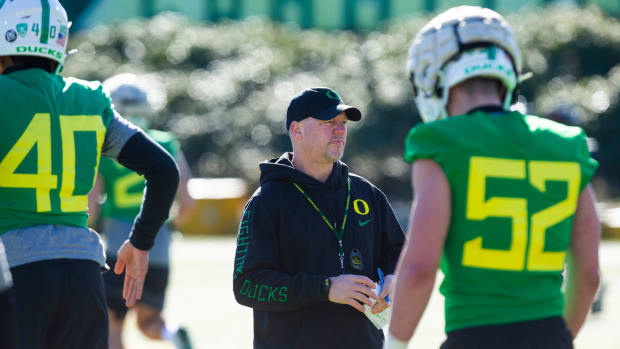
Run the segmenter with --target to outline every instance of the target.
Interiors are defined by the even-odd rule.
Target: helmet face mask
[[[418,32],[410,49],[407,70],[414,89],[415,101],[421,116],[425,123],[447,117],[446,107],[451,87],[465,80],[476,77],[484,77],[497,79],[503,84],[507,91],[504,101],[504,108],[508,108],[512,102],[512,93],[516,87],[522,64],[521,53],[511,28],[501,15],[491,10],[475,6],[459,6],[444,12],[434,18]]]
[[[70,24],[65,10],[58,0],[21,0],[19,1],[7,1],[0,5],[0,32],[3,36],[0,40],[4,40],[0,46],[0,56],[35,56],[49,59],[59,63],[59,68],[63,65],[67,55],[66,51]]]

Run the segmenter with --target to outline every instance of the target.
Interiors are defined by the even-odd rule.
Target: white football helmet
[[[103,85],[110,95],[112,102],[116,111],[123,116],[129,118],[141,118],[146,117],[154,113],[155,109],[151,100],[153,98],[146,83],[140,79],[137,75],[129,73],[121,73],[104,80]],[[135,123],[135,119],[131,120]]]
[[[0,56],[10,56],[19,55],[44,57],[58,62],[61,67],[67,56],[66,50],[68,41],[70,23],[65,10],[58,0],[20,0],[18,1],[0,1],[0,32],[4,37],[0,46]]]
[[[445,11],[434,18],[418,32],[410,49],[407,67],[407,72],[414,89],[415,101],[423,120],[429,122],[447,117],[446,107],[450,87],[472,77],[485,77],[499,79],[507,90],[504,103],[506,110],[512,103],[512,96],[517,84],[522,66],[522,57],[512,29],[501,15],[492,10],[475,6],[459,6]]]

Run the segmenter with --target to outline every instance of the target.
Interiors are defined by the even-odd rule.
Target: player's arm
[[[101,196],[103,192],[103,180],[99,173],[96,177],[95,183],[93,189],[89,192],[88,197],[88,226],[95,226],[98,220],[101,206],[99,201]]]
[[[179,173],[175,162],[170,154],[138,128],[114,112],[111,108],[106,109],[105,113],[115,113],[107,129],[102,151],[102,155],[114,158],[124,166],[144,176],[146,181],[146,185],[142,204],[140,212],[134,223],[130,237],[121,247],[117,254],[117,261],[114,272],[120,275],[125,269],[125,275],[123,296],[126,300],[127,306],[133,306],[137,299],[141,298],[144,279],[148,268],[148,251],[154,243],[155,236],[167,218],[176,192],[179,180]]]
[[[133,306],[137,300],[141,298],[143,283],[148,267],[148,251],[153,246],[157,233],[168,217],[170,209],[176,193],[179,181],[179,173],[175,162],[171,155],[143,132],[138,132],[130,138],[122,149],[118,158],[119,163],[145,177],[146,184],[141,209],[135,221],[129,238],[121,247],[118,252],[114,273],[121,274],[125,268],[125,276],[123,296],[126,300],[127,306]]]
[[[413,334],[426,307],[432,291],[451,217],[451,191],[447,178],[441,168],[435,161],[423,159],[414,162],[412,179],[415,199],[411,209],[407,235],[408,239],[401,254],[397,268],[392,315],[389,330],[389,337],[385,344],[389,348],[406,348],[406,344]]]
[[[374,282],[365,276],[357,275],[341,275],[330,278],[332,283],[331,288],[324,288],[324,283],[330,274],[314,275],[302,272],[291,274],[284,271],[279,258],[280,253],[278,241],[279,228],[278,224],[279,220],[276,207],[280,203],[270,202],[260,195],[253,197],[247,205],[242,218],[237,238],[233,283],[233,292],[238,303],[255,309],[271,311],[289,311],[299,309],[312,303],[332,301],[336,303],[347,304],[362,312],[364,307],[351,296],[370,305],[369,297],[376,298],[370,287],[374,287]]]
[[[188,188],[188,183],[192,176],[191,171],[182,152],[178,149],[175,159],[179,168],[180,180],[175,200],[178,206],[176,217],[174,217],[174,222],[175,226],[183,226],[190,218],[192,214],[192,208],[195,204],[195,200],[189,195]]]
[[[565,308],[564,314],[567,325],[573,337],[576,337],[588,313],[600,282],[599,271],[599,261],[598,252],[600,236],[600,223],[595,208],[595,196],[589,184],[580,194],[574,219],[568,257],[568,271]]]
[[[177,192],[179,180],[179,172],[175,161],[167,151],[143,132],[137,132],[127,142],[122,149],[117,159],[120,164],[137,173],[144,176],[146,184],[141,209],[136,219],[129,239],[134,246],[143,250],[149,250],[153,246],[156,234],[164,223],[168,219],[170,208]]]

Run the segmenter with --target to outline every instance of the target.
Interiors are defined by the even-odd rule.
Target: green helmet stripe
[[[49,30],[50,12],[50,8],[48,0],[41,0],[42,11],[41,32],[40,39],[40,43],[44,44],[48,43]]]

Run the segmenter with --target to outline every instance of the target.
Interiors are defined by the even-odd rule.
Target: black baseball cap
[[[322,87],[313,87],[305,90],[291,100],[287,110],[286,126],[288,131],[293,121],[301,121],[309,117],[321,120],[331,120],[344,111],[349,120],[358,122],[361,118],[361,112],[358,108],[344,104],[344,103],[338,94],[330,88]]]

